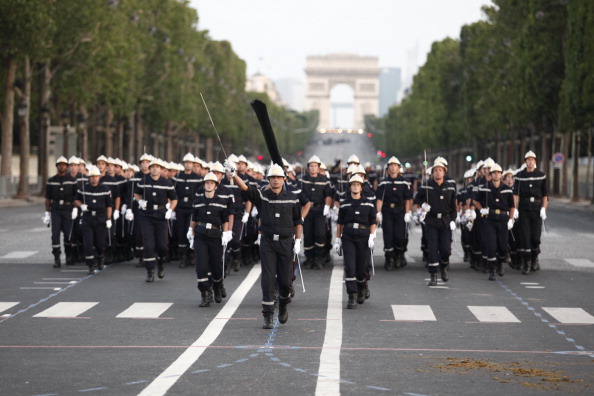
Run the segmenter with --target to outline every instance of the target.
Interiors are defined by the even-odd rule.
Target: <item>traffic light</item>
[[[371,132],[369,132],[368,134],[367,132],[367,137],[369,138],[373,138],[371,137],[373,136]]]
[[[263,156],[262,155],[258,155],[257,158],[258,161],[262,161],[263,160]]]
[[[467,155],[465,159],[466,159],[467,162],[471,162],[472,161],[472,157],[471,155]]]

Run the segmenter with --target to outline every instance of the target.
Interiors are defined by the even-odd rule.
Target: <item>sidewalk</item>
[[[554,207],[562,207],[569,208],[577,210],[582,210],[590,212],[594,212],[594,206],[591,202],[591,200],[581,200],[574,203],[570,198],[560,197],[549,197],[549,206]]]
[[[6,199],[0,199],[0,208],[20,207],[25,206],[29,206],[42,205],[45,201],[45,197],[35,196],[31,196],[26,199],[16,199],[12,198]]]

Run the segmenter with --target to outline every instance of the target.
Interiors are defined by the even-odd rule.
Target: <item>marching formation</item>
[[[272,164],[268,170],[240,155],[232,155],[223,162],[206,163],[188,152],[180,164],[170,163],[143,153],[137,165],[100,155],[93,165],[77,157],[59,157],[56,162],[57,174],[47,181],[44,223],[50,228],[54,268],[61,268],[62,238],[67,265],[85,262],[91,275],[108,264],[138,259],[137,267],[145,268],[147,283],[164,278],[166,262],[178,261],[179,268],[194,267],[201,298],[200,307],[209,307],[212,302],[220,303],[227,295],[223,280],[231,273],[260,260],[262,269],[262,310],[265,329],[272,328],[274,311],[278,305],[278,322],[287,323],[288,305],[294,296],[293,281],[299,268],[319,270],[332,263],[331,249],[344,258],[344,277],[348,298],[347,309],[355,309],[371,297],[369,282],[374,271],[373,254],[377,228],[382,228],[385,271],[391,271],[408,265],[405,255],[412,225],[422,228],[421,248],[426,267],[430,275],[429,286],[436,286],[438,274],[444,282],[448,281],[453,234],[460,229],[465,261],[475,270],[487,273],[490,281],[504,275],[504,263],[527,274],[539,270],[540,238],[548,204],[546,176],[536,168],[536,154],[529,150],[521,169],[505,171],[489,157],[465,173],[460,187],[448,174],[448,162],[440,156],[420,175],[404,172],[401,162],[393,155],[383,167],[362,166],[356,155],[350,155],[345,166],[339,161],[329,169],[315,154],[305,164]],[[302,236],[305,261],[300,262]]]

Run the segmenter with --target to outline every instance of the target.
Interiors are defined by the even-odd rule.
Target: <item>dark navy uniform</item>
[[[138,205],[138,201],[134,200],[132,202],[132,207],[134,218],[130,225],[132,236],[134,242],[134,246],[135,256],[139,258],[139,262],[138,267],[144,266],[143,259],[143,247],[142,228],[136,224],[140,222],[139,221],[138,217],[140,210]],[[130,179],[132,192],[134,193],[136,189],[139,184],[145,184],[146,179],[150,178],[150,173],[144,173],[141,171],[135,173],[133,177]]]
[[[313,177],[308,174],[301,179],[301,190],[312,204],[308,214],[304,221],[303,229],[304,247],[304,252],[307,259],[307,263],[312,268],[322,269],[323,265],[323,260],[325,252],[324,248],[326,243],[326,218],[323,214],[326,197],[332,197],[332,191],[329,179],[325,176],[320,175]]]
[[[261,283],[263,296],[262,301],[262,311],[265,316],[274,314],[275,294],[275,288],[278,283],[279,304],[286,306],[291,300],[291,288],[294,233],[295,227],[302,224],[301,215],[301,207],[297,196],[284,187],[278,195],[270,189],[260,190],[250,185],[248,190],[243,192],[244,197],[256,206],[261,220],[260,233],[261,231],[260,252],[262,270]]]
[[[378,201],[382,201],[382,206],[381,210],[385,260],[385,268],[390,271],[395,264],[396,268],[407,264],[403,256],[406,251],[407,228],[404,219],[406,211],[406,202],[413,199],[411,185],[401,174],[394,178],[387,174],[385,178],[379,184],[377,193]]]
[[[349,193],[342,203],[339,210],[337,224],[342,225],[342,233],[341,237],[344,260],[345,274],[345,281],[347,294],[351,295],[355,293],[359,294],[358,303],[360,304],[364,302],[367,288],[367,282],[369,278],[369,266],[370,250],[368,244],[370,233],[370,227],[376,223],[377,212],[373,203],[368,201],[364,196],[358,199],[354,199]]]
[[[102,185],[104,185],[110,189],[112,197],[112,210],[120,209],[116,206],[116,202],[120,200],[120,188],[121,184],[115,177],[110,175],[106,173],[105,175],[101,177],[99,183]],[[115,233],[115,228],[113,227],[106,231],[110,234],[108,237],[106,233],[106,238],[110,244],[107,249],[107,253],[106,262],[110,263],[114,262],[114,257]]]
[[[166,206],[169,200],[176,201],[176,194],[173,185],[171,181],[161,176],[155,181],[150,175],[143,180],[136,187],[135,194],[139,195],[148,202],[145,210],[140,209],[138,214],[139,224],[142,229],[143,251],[143,260],[147,270],[148,275],[147,280],[151,277],[154,270],[155,264],[158,260],[158,274],[159,278],[163,278],[164,274],[163,262],[168,253],[168,224],[165,218],[165,214],[167,210]]]
[[[63,176],[56,175],[48,179],[45,192],[46,206],[49,200],[49,210],[51,213],[51,233],[52,253],[54,256],[54,268],[60,268],[60,262],[61,246],[60,243],[60,233],[64,233],[64,247],[67,258],[67,263],[72,265],[71,229],[73,225],[72,214],[73,204],[77,188],[77,180],[68,173]]]
[[[85,261],[91,273],[94,272],[95,264],[95,254],[97,257],[98,268],[103,270],[104,254],[106,247],[106,237],[107,233],[106,222],[111,212],[107,210],[113,206],[113,202],[110,188],[100,183],[94,187],[89,183],[86,183],[83,190],[78,190],[75,200],[87,205],[88,210],[83,212],[79,222],[83,238],[83,244],[85,255]]]
[[[543,199],[548,196],[548,190],[546,176],[543,172],[536,169],[532,173],[527,170],[523,170],[515,176],[514,195],[518,197],[518,218],[519,246],[518,253],[522,256],[524,263],[524,272],[528,273],[528,263],[531,267],[530,270],[538,270],[538,256],[540,252],[540,248],[542,227],[542,220],[540,217],[540,211],[543,206]]]
[[[440,267],[442,274],[442,280],[447,281],[447,272],[451,250],[452,233],[450,227],[450,221],[454,221],[457,215],[456,206],[456,189],[449,183],[445,179],[440,186],[433,179],[429,179],[427,183],[422,185],[415,197],[414,203],[420,205],[424,202],[428,203],[431,207],[430,211],[426,214],[424,221],[425,225],[425,234],[427,243],[428,267],[429,274],[435,275]]]
[[[184,172],[180,172],[177,176],[173,177],[176,194],[178,198],[178,203],[176,209],[176,232],[178,241],[179,255],[179,267],[186,267],[191,261],[191,253],[189,247],[189,242],[186,235],[190,224],[193,210],[192,205],[196,191],[203,184],[203,178],[199,175],[193,172],[188,173]]]
[[[196,198],[193,202],[193,209],[191,221],[195,222],[194,233],[194,238],[195,266],[197,275],[198,289],[202,292],[211,292],[213,288],[219,291],[224,277],[223,262],[222,264],[224,249],[221,239],[223,229],[223,225],[229,221],[229,210],[227,199],[215,194],[213,198],[208,198],[203,195]],[[208,306],[208,299],[204,303]]]
[[[463,261],[468,262],[470,259],[471,254],[470,233],[469,229],[464,225],[462,225],[461,230],[461,242],[464,254]],[[468,199],[472,199],[472,185],[464,185],[458,192],[456,198],[458,206],[462,211],[467,204]]]
[[[221,184],[229,191],[233,194],[234,209],[233,238],[229,243],[227,248],[231,261],[230,265],[234,268],[235,271],[239,271],[241,263],[241,241],[245,234],[244,225],[241,220],[245,210],[245,205],[246,201],[242,195],[239,187],[226,177],[222,177]],[[247,184],[251,186],[257,185],[253,179],[247,175],[238,173],[238,176]]]
[[[513,192],[510,187],[501,182],[498,188],[494,186],[493,182],[489,182],[487,187],[480,187],[477,195],[475,199],[480,204],[482,208],[488,208],[489,212],[482,223],[483,229],[482,236],[485,248],[483,258],[488,262],[486,263],[494,281],[494,271],[497,268],[500,275],[502,275],[502,261],[508,256],[508,231],[507,224],[510,217],[510,209],[514,207]]]

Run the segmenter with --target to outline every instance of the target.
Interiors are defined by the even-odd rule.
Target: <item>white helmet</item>
[[[231,162],[232,162],[236,164],[238,163],[238,158],[235,154],[231,154],[228,158],[228,161]]]
[[[114,164],[115,166],[115,159],[111,157],[108,157],[106,162],[109,164]]]
[[[129,165],[124,161],[122,161],[121,164],[122,170],[127,170],[129,169]]]
[[[464,178],[467,179],[465,178],[470,178],[474,177],[475,171],[476,173],[475,169],[469,169],[471,170],[467,170],[464,174]]]
[[[195,158],[192,153],[187,153],[183,158],[182,162],[195,162]]]
[[[503,171],[502,176],[503,177],[504,177],[508,174],[510,174],[514,175],[514,170],[513,170],[510,168],[506,169],[508,170]]]
[[[272,164],[270,167],[266,176],[268,178],[274,176],[279,176],[284,178],[285,176],[283,168],[277,164]]]
[[[157,158],[154,158],[150,161],[149,166],[150,167],[154,165],[157,165],[161,167],[164,167],[163,161]]]
[[[537,159],[535,158],[537,158],[535,153],[531,150],[529,151],[525,154],[524,159],[531,158]]]
[[[75,156],[71,156],[68,161],[68,164],[80,164],[80,160],[79,158]]]
[[[283,167],[287,167],[290,166],[289,162],[284,158],[283,159],[282,157]]]
[[[432,171],[432,169],[436,167],[442,167],[445,171],[447,168],[447,164],[446,166],[443,162],[435,160],[431,168],[431,173]]]
[[[356,174],[349,179],[349,185],[355,182],[362,184],[364,183],[364,182],[363,178],[360,175]]]
[[[213,172],[208,172],[204,177],[204,182],[208,181],[212,181],[216,183],[218,186],[219,182],[219,181],[217,177]]]
[[[104,155],[100,155],[96,160],[96,162],[103,161],[107,163],[107,159]]]
[[[402,167],[402,165],[400,161],[399,161],[397,157],[393,156],[388,160],[388,165],[391,164],[396,164]]]
[[[150,162],[151,160],[151,156],[149,154],[145,153],[144,154],[143,153],[139,159],[139,162],[145,161],[145,160]]]
[[[347,160],[347,164],[354,163],[359,164],[360,162],[359,158],[355,155],[353,153]]]
[[[444,167],[448,167],[448,163],[446,159],[443,157],[439,156],[435,159],[434,163],[439,163],[443,164]]]
[[[56,161],[56,165],[60,163],[63,163],[68,164],[68,160],[63,156],[60,156]]]
[[[321,160],[320,159],[317,155],[313,155],[308,161],[308,166],[311,163],[316,163],[321,164]]]
[[[211,165],[210,170],[212,172],[219,172],[224,174],[225,172],[225,170],[223,166],[219,161],[215,162]]]
[[[139,172],[140,170],[141,169],[137,166],[139,165],[134,164],[133,163],[132,168],[134,172]]]
[[[327,165],[326,167],[325,163],[322,162],[320,165],[320,169],[325,170],[327,170]],[[289,167],[290,171],[292,170],[292,167]]]
[[[491,168],[495,165],[495,161],[491,158],[489,157],[484,161],[484,165],[482,165],[486,168]]]
[[[356,173],[357,167],[357,165],[356,164],[352,164],[348,166],[346,173],[348,174],[352,174]]]
[[[99,169],[97,166],[93,166],[93,165],[89,167],[89,172],[88,176],[101,176],[101,174]]]
[[[356,167],[355,174],[361,174],[366,175],[366,172],[363,166],[361,165],[357,165]]]
[[[476,165],[477,170],[478,169],[480,169],[484,166],[484,162],[483,160],[479,160]]]
[[[237,162],[240,163],[238,162],[243,162],[247,164],[248,164],[247,158],[243,155],[239,155],[237,158]]]
[[[493,172],[499,171],[497,172],[502,172],[502,168],[499,164],[495,163],[494,164],[490,169],[491,174]]]

